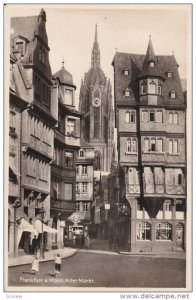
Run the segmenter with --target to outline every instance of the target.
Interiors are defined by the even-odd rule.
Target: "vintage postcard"
[[[5,4],[4,9],[4,58],[5,62],[4,113],[5,117],[4,132],[5,139],[4,148],[5,163],[4,190],[4,288],[4,292],[75,291],[192,292],[192,76],[192,4],[105,5]]]

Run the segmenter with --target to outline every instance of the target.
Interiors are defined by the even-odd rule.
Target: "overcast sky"
[[[151,35],[155,53],[157,55],[171,55],[173,50],[179,66],[180,77],[183,79],[187,77],[187,45],[191,42],[187,40],[187,25],[189,13],[187,6],[183,5],[154,5],[104,6],[98,6],[94,5],[90,7],[84,5],[80,6],[76,5],[71,7],[67,5],[20,5],[14,6],[11,12],[11,4],[8,8],[12,16],[23,16],[38,15],[42,6],[46,12],[47,20],[46,26],[50,50],[50,61],[53,74],[61,68],[61,63],[64,56],[65,67],[73,76],[74,82],[77,87],[76,99],[78,98],[81,80],[90,67],[91,55],[95,31],[95,24],[98,23],[98,38],[101,54],[101,67],[108,78],[113,82],[113,70],[111,63],[116,50],[121,52],[141,54],[145,54],[149,39],[149,35]]]

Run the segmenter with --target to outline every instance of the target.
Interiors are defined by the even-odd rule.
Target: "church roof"
[[[85,73],[84,82],[87,82],[91,84],[91,82],[94,86],[95,82],[98,82],[100,84],[104,84],[106,81],[106,77],[104,73],[101,68],[97,67],[96,68],[92,67],[92,69],[91,67],[87,73]]]

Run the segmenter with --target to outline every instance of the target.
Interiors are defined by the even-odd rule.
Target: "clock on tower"
[[[101,99],[98,97],[94,97],[92,103],[94,107],[100,107],[101,103]]]

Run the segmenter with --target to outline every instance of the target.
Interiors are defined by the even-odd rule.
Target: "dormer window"
[[[174,77],[173,76],[173,73],[170,71],[167,72],[167,77],[170,78]]]
[[[175,99],[176,98],[176,94],[175,90],[172,90],[170,94],[171,99]]]
[[[150,61],[149,65],[151,66],[149,67],[154,67],[155,65],[154,61]]]
[[[125,98],[126,97],[130,97],[130,90],[128,89],[126,89],[124,93]]]
[[[18,50],[21,54],[23,57],[24,53],[24,42],[23,41],[19,41],[17,42],[16,43],[16,50]]]
[[[127,76],[129,75],[129,70],[124,70],[123,73],[126,77]]]

